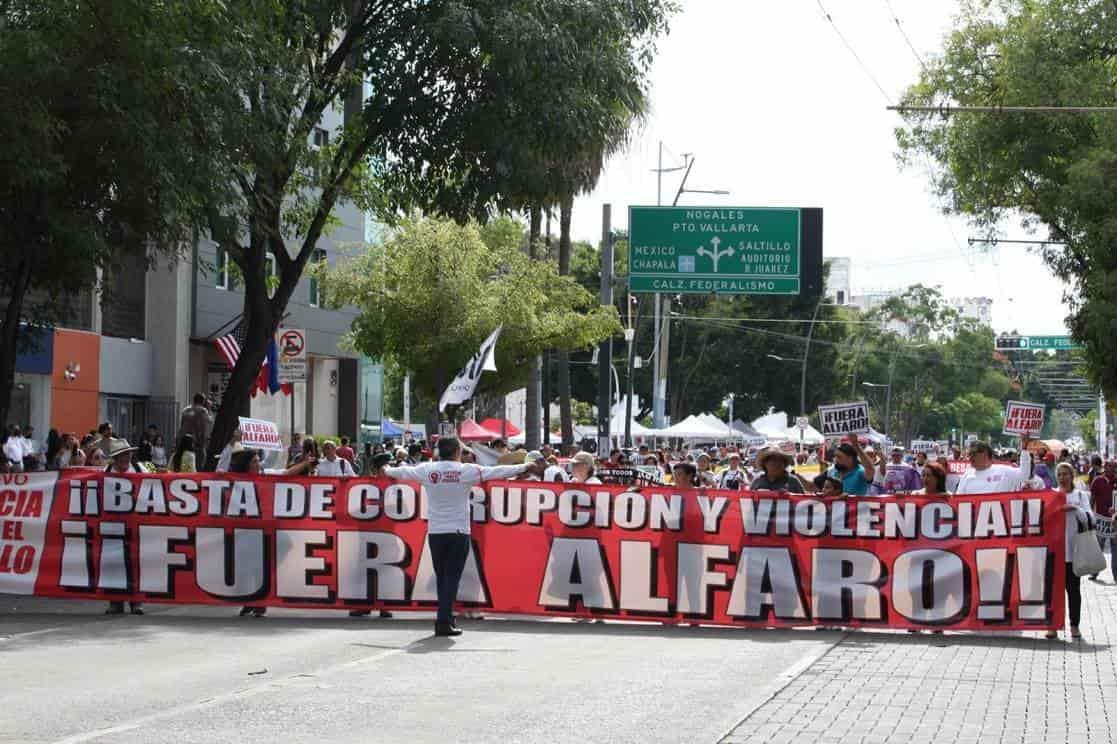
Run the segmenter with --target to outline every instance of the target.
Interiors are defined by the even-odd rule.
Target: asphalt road
[[[515,619],[461,620],[466,635],[455,639],[434,638],[429,615],[401,615],[394,619],[350,618],[341,612],[273,611],[265,618],[238,618],[235,608],[150,606],[146,617],[105,617],[102,604],[0,596],[0,742],[378,742],[638,742],[716,742],[837,642],[841,633],[808,631],[765,631]]]

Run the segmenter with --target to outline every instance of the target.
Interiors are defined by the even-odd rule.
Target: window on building
[[[316,307],[321,306],[323,298],[319,283],[316,277],[311,275],[309,281],[309,305]],[[316,249],[312,255],[310,262],[312,266],[316,265],[327,260],[327,252],[322,249]]]
[[[844,291],[840,290],[836,293],[836,302],[838,305],[842,305],[846,304],[845,295]]]
[[[146,328],[146,262],[137,258],[106,270],[103,278],[101,300],[102,324],[102,335],[124,338],[145,338]]]

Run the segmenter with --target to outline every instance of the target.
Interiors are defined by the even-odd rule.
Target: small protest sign
[[[819,406],[819,413],[821,425],[821,432],[826,438],[838,437],[849,434],[861,434],[870,432],[868,403],[864,401],[858,402]]]
[[[239,422],[239,427],[242,433],[242,445],[248,449],[258,449],[280,451],[284,449],[277,426],[274,422],[252,418],[240,417]]]
[[[1045,414],[1045,405],[1018,401],[1007,401],[1003,430],[1004,434],[1033,436],[1039,434],[1043,427]]]

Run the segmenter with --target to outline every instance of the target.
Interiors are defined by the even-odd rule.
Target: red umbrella
[[[492,432],[496,432],[496,437],[506,436],[510,437],[520,435],[521,429],[509,422],[496,418],[487,418],[480,422],[480,426]]]
[[[489,430],[478,424],[473,419],[466,419],[459,425],[459,438],[464,441],[488,441],[500,438],[500,435]]]

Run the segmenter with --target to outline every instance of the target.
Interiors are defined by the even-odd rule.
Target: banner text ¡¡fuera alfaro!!
[[[1038,630],[1062,626],[1064,611],[1064,498],[1054,491],[963,497],[820,498],[756,492],[687,491],[495,481],[473,491],[471,502],[473,547],[458,596],[463,605],[496,613],[612,618],[754,626],[841,625],[863,627]],[[87,470],[68,470],[60,477],[52,473],[3,476],[0,485],[0,592],[58,597],[297,607],[432,609],[435,596],[433,569],[425,539],[425,494],[417,485],[383,480],[255,477],[226,474],[113,475]]]

